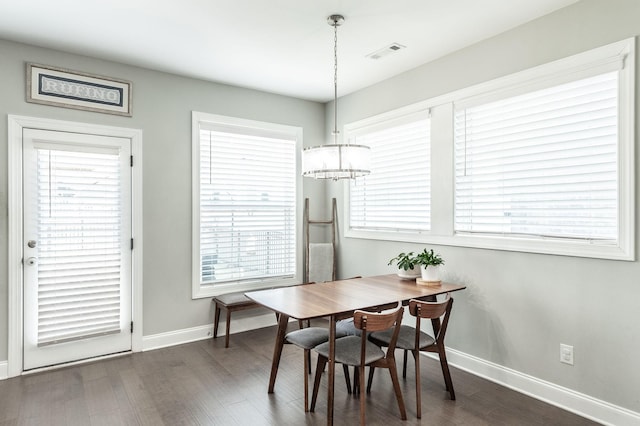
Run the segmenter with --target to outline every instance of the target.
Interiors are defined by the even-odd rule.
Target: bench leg
[[[214,325],[213,338],[217,337],[218,328],[220,316],[220,309],[217,303],[215,303],[214,314]]]
[[[226,327],[225,344],[225,348],[228,348],[229,346],[229,336],[230,330],[231,314],[231,310],[227,308],[226,319]]]

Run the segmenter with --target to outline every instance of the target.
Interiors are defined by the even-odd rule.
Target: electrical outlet
[[[560,344],[560,361],[563,363],[570,365],[574,365],[574,355],[573,346],[568,345],[564,344]]]

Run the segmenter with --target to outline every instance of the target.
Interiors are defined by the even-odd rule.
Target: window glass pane
[[[518,234],[552,237],[607,240],[617,240],[618,196],[618,72],[612,72],[477,106],[455,110],[455,231],[473,233]]]
[[[39,234],[38,249],[38,346],[120,332],[121,308],[122,240],[121,195],[120,152],[84,152],[68,150],[37,149],[38,219]]]
[[[220,132],[210,122],[204,130],[201,125],[200,136],[200,270],[202,284],[212,284],[235,281],[262,280],[295,275],[296,232],[296,142],[294,137],[288,138],[249,128],[246,132],[232,131],[220,125]]]
[[[362,129],[350,139],[355,143],[371,146],[371,174],[350,182],[350,228],[356,230],[385,231],[425,231],[430,229],[430,120],[425,112],[421,117],[405,123],[386,126],[375,125],[375,130]]]

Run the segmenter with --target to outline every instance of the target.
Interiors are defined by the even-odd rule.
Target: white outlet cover
[[[560,344],[560,361],[565,364],[574,365],[574,363],[573,346],[568,345],[564,344]]]

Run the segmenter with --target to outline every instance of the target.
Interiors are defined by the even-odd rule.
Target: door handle
[[[37,243],[36,242],[35,240],[29,240],[27,244],[29,248],[35,248]]]
[[[32,266],[36,264],[37,262],[37,258],[33,257],[29,257],[26,262],[28,265]]]

